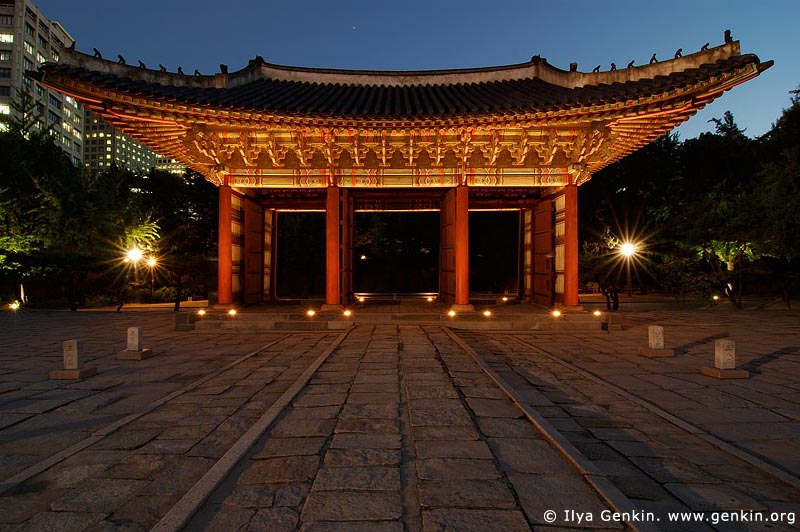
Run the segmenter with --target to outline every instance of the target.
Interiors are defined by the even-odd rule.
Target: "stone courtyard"
[[[800,326],[797,311],[734,311],[722,306],[700,310],[674,311],[631,307],[614,315],[622,330],[451,330],[438,323],[360,323],[346,330],[177,331],[171,310],[126,308],[120,313],[97,311],[3,313],[0,319],[0,531],[339,531],[346,532],[637,530],[793,530],[800,501]],[[97,374],[80,382],[48,380],[48,371],[60,368],[62,341],[81,340],[85,365],[97,367]],[[737,366],[750,372],[748,379],[720,380],[700,374],[700,368],[714,363],[714,340],[723,338],[736,341]],[[143,328],[145,345],[157,355],[143,361],[117,360],[131,325]],[[648,325],[663,325],[665,346],[676,351],[672,358],[649,358],[638,354],[647,343]]]

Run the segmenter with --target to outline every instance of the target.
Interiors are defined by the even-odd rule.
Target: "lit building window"
[[[1,33],[0,34],[0,43],[12,43],[14,42],[14,38],[13,34]]]
[[[10,105],[6,104],[0,104],[0,114],[6,114],[6,115],[10,114]]]
[[[34,55],[34,53],[33,46],[29,43],[26,40],[24,43],[24,48],[26,52],[32,56]]]
[[[37,62],[40,64],[44,63],[46,61],[46,57],[40,53],[37,52]]]
[[[0,50],[0,61],[11,61],[12,56],[10,50]]]

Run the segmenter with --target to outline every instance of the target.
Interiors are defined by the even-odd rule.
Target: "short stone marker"
[[[648,327],[648,347],[639,347],[639,353],[640,355],[652,358],[663,357],[674,357],[674,350],[664,348],[664,338],[663,327],[652,325]]]
[[[125,360],[142,360],[154,356],[154,354],[151,349],[142,347],[142,331],[141,327],[129,327],[127,330],[127,349],[119,352],[116,359]]]
[[[735,356],[735,344],[734,340],[718,339],[715,342],[715,367],[701,367],[701,374],[721,379],[735,379],[748,378],[750,373],[746,370],[736,369]]]
[[[49,372],[49,379],[54,380],[82,380],[98,373],[96,367],[91,366],[81,367],[82,360],[81,359],[82,343],[77,340],[69,340],[63,342],[63,363],[64,369],[60,370],[53,370]]]

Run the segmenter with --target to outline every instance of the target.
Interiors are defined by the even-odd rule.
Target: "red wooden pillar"
[[[469,228],[468,219],[469,213],[468,206],[469,190],[467,186],[461,185],[456,188],[455,207],[455,240],[454,244],[455,250],[455,306],[465,310],[473,308],[469,304]]]
[[[231,203],[232,197],[231,187],[227,185],[221,185],[219,189],[218,240],[218,304],[229,305],[233,303],[232,280],[232,226],[231,228],[232,207]]]
[[[564,190],[565,207],[564,218],[564,284],[563,305],[568,306],[574,306],[579,304],[578,291],[578,199],[577,185],[567,185]]]
[[[340,192],[338,187],[327,187],[326,210],[326,306],[332,306],[337,307],[341,306],[340,277]]]

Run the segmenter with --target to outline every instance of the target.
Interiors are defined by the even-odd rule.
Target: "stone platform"
[[[429,303],[417,300],[400,300],[392,303],[366,301],[336,311],[321,310],[319,305],[268,305],[240,308],[233,317],[228,314],[229,308],[207,309],[201,317],[194,309],[176,317],[176,328],[187,330],[208,331],[247,331],[251,332],[275,330],[340,330],[351,325],[379,324],[440,325],[459,330],[564,331],[619,329],[622,324],[621,314],[607,313],[597,316],[582,308],[560,308],[561,316],[554,317],[548,308],[536,305],[495,302],[476,302],[474,311],[458,311],[454,316],[447,315],[452,306],[438,302]],[[306,314],[310,310],[314,311],[313,317]],[[351,311],[349,316],[344,315],[345,310]],[[488,310],[490,315],[483,314]]]

